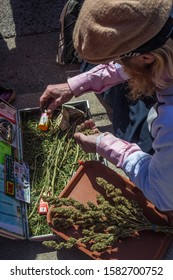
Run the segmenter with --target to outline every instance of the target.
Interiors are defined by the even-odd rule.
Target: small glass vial
[[[46,109],[44,113],[42,113],[39,123],[38,128],[41,130],[46,131],[48,129],[49,125],[49,119]]]

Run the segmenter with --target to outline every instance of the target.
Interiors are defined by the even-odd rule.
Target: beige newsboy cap
[[[85,60],[91,63],[104,63],[119,59],[122,55],[134,50],[150,40],[152,38],[162,29],[170,14],[172,5],[172,0],[125,0],[127,1],[119,0],[85,0],[76,23],[73,34],[73,40],[74,46],[80,56]]]

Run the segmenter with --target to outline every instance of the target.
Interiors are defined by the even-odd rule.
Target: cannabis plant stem
[[[62,146],[62,142],[60,142],[60,145],[59,143],[58,148],[55,154],[56,160],[55,158],[55,162],[54,169],[52,179],[51,187],[52,193],[51,191],[51,196],[54,196],[54,191],[55,179],[58,174],[57,175],[57,170],[59,155],[60,150]]]
[[[76,143],[75,156],[74,160],[72,164],[73,164],[73,168],[71,170],[70,174],[73,175],[74,171],[76,168],[75,167],[75,163],[76,165],[78,158],[79,160],[79,145],[77,144]]]
[[[44,192],[44,188],[43,187],[39,195],[33,208],[28,218],[30,219],[32,217],[36,210],[37,206],[38,205],[41,198]]]

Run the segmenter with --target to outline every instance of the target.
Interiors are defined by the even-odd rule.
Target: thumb
[[[59,97],[54,100],[54,103],[57,109],[58,106],[60,106],[64,103],[62,99],[62,98]]]
[[[74,134],[74,137],[76,141],[78,144],[82,144],[83,142],[84,140],[85,142],[85,138],[86,136],[82,133],[78,132]]]

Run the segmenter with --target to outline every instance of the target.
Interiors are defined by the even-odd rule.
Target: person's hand
[[[77,131],[81,131],[74,134],[74,138],[76,139],[77,144],[79,144],[83,150],[87,153],[96,153],[96,140],[100,133],[98,129],[97,129],[95,124],[93,120],[89,119],[91,120],[86,120],[84,123],[77,127]],[[85,131],[86,132],[90,131],[92,133],[89,135],[85,135]]]
[[[69,101],[73,96],[73,94],[67,82],[62,84],[48,85],[46,89],[40,98],[40,105],[41,109],[46,109],[49,115],[51,115],[57,107]]]

